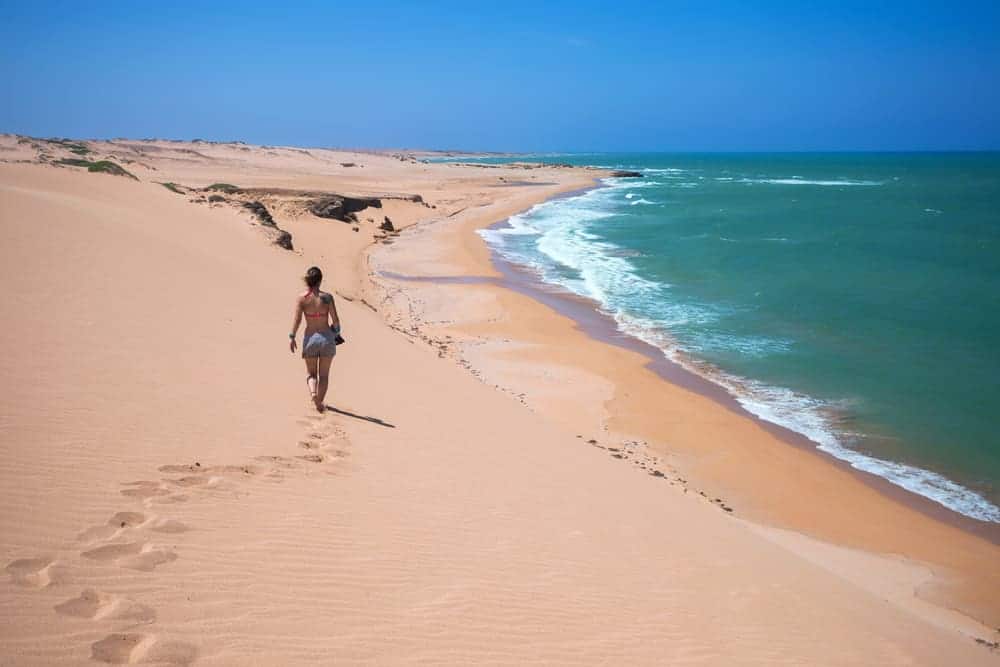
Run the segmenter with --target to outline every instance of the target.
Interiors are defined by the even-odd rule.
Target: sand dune
[[[0,568],[0,661],[4,664],[305,664],[309,663],[560,664],[993,664],[997,656],[974,639],[994,639],[972,620],[902,595],[929,579],[925,566],[828,545],[754,524],[677,485],[666,457],[651,451],[622,454],[617,439],[577,437],[568,397],[550,414],[454,362],[447,341],[429,346],[391,306],[406,301],[370,284],[364,248],[375,241],[395,251],[408,236],[387,237],[362,215],[357,225],[320,219],[271,201],[275,222],[294,237],[294,253],[271,244],[264,228],[238,204],[200,202],[198,193],[177,194],[155,180],[199,188],[214,183],[372,194],[419,193],[427,204],[392,199],[380,210],[400,228],[440,220],[499,219],[547,196],[587,185],[595,174],[562,169],[494,170],[423,164],[379,154],[172,142],[88,143],[95,154],[120,160],[139,180],[33,162],[39,151],[7,137],[0,172],[4,356],[0,364]],[[291,308],[304,269],[315,262],[328,271],[348,340],[334,362],[329,410],[320,416],[309,409],[301,361],[286,350]],[[611,389],[585,370],[565,371],[585,396],[607,397]],[[461,236],[452,252],[481,258],[485,250]],[[428,253],[421,264],[429,275],[453,265]],[[499,178],[546,184],[496,187]],[[601,415],[581,415],[575,425],[589,425]]]

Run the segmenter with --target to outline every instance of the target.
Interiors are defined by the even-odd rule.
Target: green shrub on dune
[[[240,192],[241,188],[232,184],[222,183],[214,183],[204,188],[204,190],[220,191],[228,194],[232,194]]]
[[[102,173],[106,173],[119,176],[124,176],[135,180],[139,179],[116,163],[106,160],[92,161],[76,158],[64,158],[66,159],[56,160],[56,164],[79,167],[86,167],[89,172]]]
[[[78,155],[86,155],[92,152],[87,146],[82,143],[64,139],[54,138],[56,139],[44,139],[45,142],[63,147],[67,149],[71,152]]]
[[[83,167],[88,167],[95,163],[89,160],[74,158],[66,158],[55,161],[56,163],[61,165]]]
[[[182,190],[180,186],[172,182],[160,182],[159,184],[171,191],[178,194],[184,194],[184,190]]]

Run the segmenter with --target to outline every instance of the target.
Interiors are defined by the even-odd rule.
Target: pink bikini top
[[[303,313],[306,318],[324,318],[328,316],[328,312],[320,313],[312,313],[306,312],[303,308]],[[311,289],[309,293],[315,295],[319,295],[318,291]]]

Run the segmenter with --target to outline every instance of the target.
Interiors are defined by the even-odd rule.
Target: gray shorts
[[[326,329],[310,334],[304,337],[302,347],[302,358],[333,357],[337,354],[335,339],[338,331],[330,329]]]

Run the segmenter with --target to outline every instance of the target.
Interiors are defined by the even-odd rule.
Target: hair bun
[[[313,266],[308,269],[304,277],[305,283],[311,288],[318,288],[324,278],[321,270],[319,267]]]

